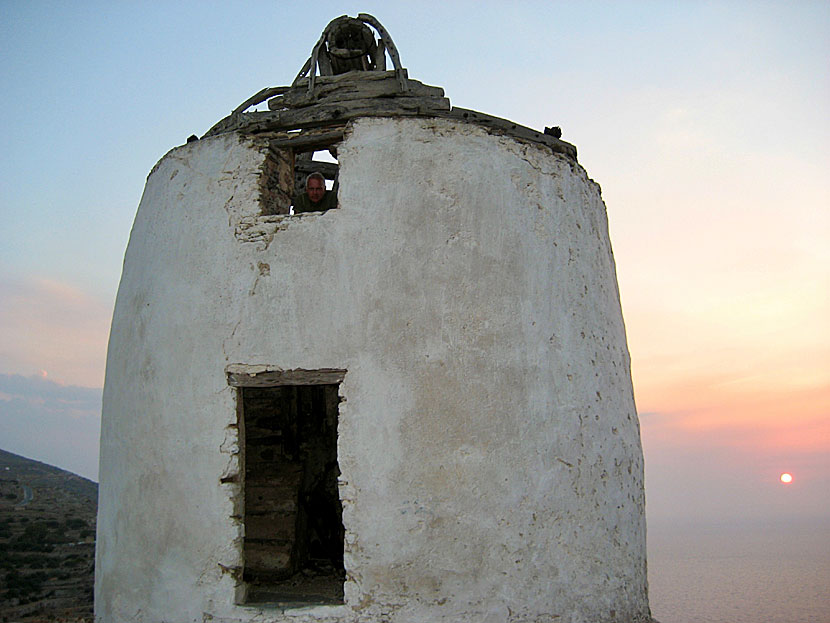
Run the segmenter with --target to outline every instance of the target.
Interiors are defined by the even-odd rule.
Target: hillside
[[[0,622],[31,623],[92,621],[95,532],[98,484],[55,467],[0,450]]]

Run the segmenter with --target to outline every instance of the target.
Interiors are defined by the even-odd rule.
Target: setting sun
[[[793,476],[789,473],[782,473],[780,477],[780,481],[785,484],[790,484],[793,480]]]

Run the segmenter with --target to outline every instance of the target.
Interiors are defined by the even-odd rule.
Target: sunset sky
[[[830,88],[830,4],[826,2],[521,2],[510,8],[495,2],[319,2],[316,14],[283,2],[50,2],[7,0],[0,5],[0,100],[5,121],[0,194],[0,448],[63,467],[97,480],[97,437],[109,323],[130,228],[148,171],[168,150],[209,127],[262,87],[290,84],[328,21],[341,14],[373,13],[391,33],[412,78],[444,88],[453,105],[480,110],[535,128],[558,125],[579,151],[579,162],[603,188],[616,260],[645,453],[649,520],[715,520],[813,518],[830,521]],[[784,471],[793,474],[792,484],[779,482]]]

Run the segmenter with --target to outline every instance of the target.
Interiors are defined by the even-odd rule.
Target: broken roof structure
[[[344,127],[349,120],[364,117],[435,117],[474,123],[495,132],[538,143],[575,160],[577,148],[553,135],[537,131],[504,119],[467,109],[452,107],[442,88],[425,85],[409,77],[407,69],[402,66],[400,56],[388,32],[375,18],[367,14],[359,14],[357,18],[342,16],[330,22],[312,51],[311,55],[290,86],[267,87],[244,102],[207,132],[206,137],[230,131],[238,131],[255,134],[301,131],[304,135],[325,128]],[[245,111],[267,100],[269,111]],[[393,69],[386,69],[386,53],[392,59]],[[377,39],[369,27],[377,30]],[[299,136],[291,138],[302,142]]]

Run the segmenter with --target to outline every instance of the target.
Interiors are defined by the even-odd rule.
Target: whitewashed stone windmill
[[[97,622],[175,622],[628,622],[648,620],[642,456],[614,265],[600,190],[579,165],[573,145],[505,120],[451,106],[441,90],[410,79],[388,34],[374,18],[363,14],[330,23],[292,87],[266,88],[199,139],[172,150],[152,169],[132,230],[113,319],[104,392],[96,579]],[[322,172],[337,200],[331,210],[293,214],[297,181],[315,169]],[[269,111],[245,111],[267,99]]]

